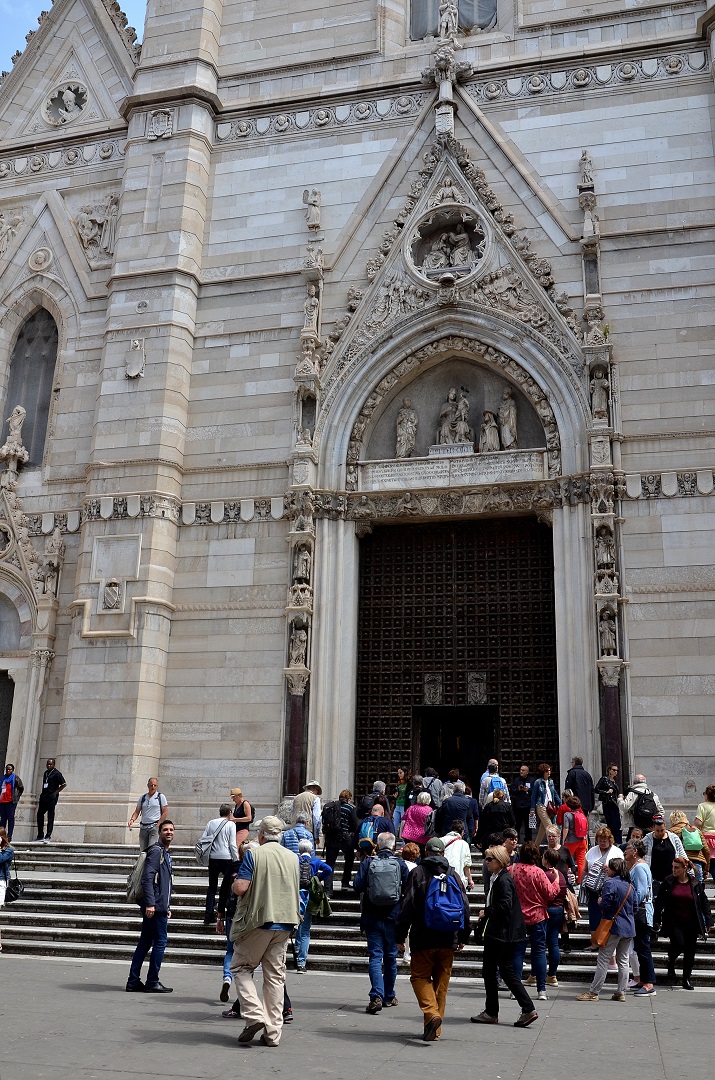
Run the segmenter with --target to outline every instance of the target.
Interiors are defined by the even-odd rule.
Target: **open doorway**
[[[468,706],[423,706],[413,707],[413,772],[423,773],[426,767],[434,767],[442,779],[446,778],[450,770],[458,768],[476,794],[480,778],[490,757],[499,757],[499,707],[491,705]]]

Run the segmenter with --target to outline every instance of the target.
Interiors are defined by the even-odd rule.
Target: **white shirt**
[[[458,833],[451,831],[441,838],[445,846],[444,856],[447,860],[449,864],[458,874],[466,886],[468,879],[464,871],[464,867],[471,864],[471,851],[469,845],[460,837]]]
[[[202,838],[216,836],[211,848],[209,858],[211,860],[229,860],[237,862],[239,857],[236,840],[236,824],[229,818],[217,818],[209,821],[203,834]]]

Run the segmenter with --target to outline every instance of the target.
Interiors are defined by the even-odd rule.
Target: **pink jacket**
[[[524,920],[527,926],[531,926],[548,918],[548,905],[557,898],[560,888],[558,879],[552,883],[542,868],[535,865],[516,863],[509,868],[513,878],[521,905]]]
[[[428,839],[424,832],[424,823],[427,817],[432,811],[431,805],[412,804],[407,810],[401,822],[401,838],[406,841],[410,841],[425,845]]]

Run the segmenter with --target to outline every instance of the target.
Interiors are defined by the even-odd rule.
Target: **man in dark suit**
[[[565,788],[572,791],[580,800],[583,811],[587,816],[593,810],[595,800],[593,779],[583,766],[583,759],[579,756],[572,758],[572,765],[566,776]]]
[[[172,881],[172,866],[169,848],[174,836],[174,824],[167,818],[160,826],[158,842],[147,851],[142,878],[142,898],[140,905],[143,917],[140,937],[132,961],[126,988],[126,992],[169,993],[174,991],[160,982],[159,973],[167,941],[168,920],[171,916],[170,906]],[[150,949],[151,955],[146,983],[141,982],[141,970],[143,962]]]
[[[442,803],[437,813],[437,833],[442,835],[450,829],[454,820],[459,819],[465,823],[465,831],[470,837],[474,834],[475,826],[471,805],[471,800],[465,796],[465,784],[461,781],[457,781],[454,785],[454,793]]]

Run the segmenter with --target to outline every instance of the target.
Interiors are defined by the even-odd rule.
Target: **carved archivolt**
[[[553,477],[561,474],[561,452],[559,432],[553,412],[546,396],[530,375],[512,359],[498,350],[466,336],[446,336],[418,350],[400,362],[384,377],[370,394],[353,426],[347,454],[347,490],[355,490],[357,483],[357,465],[361,458],[364,436],[371,417],[385,396],[408,375],[418,369],[423,362],[441,354],[466,355],[480,362],[502,369],[502,373],[518,386],[531,401],[544,427],[549,466],[549,475]]]

